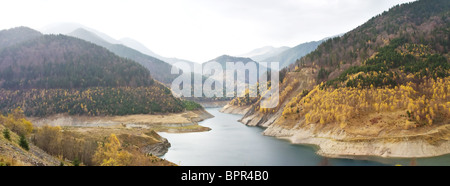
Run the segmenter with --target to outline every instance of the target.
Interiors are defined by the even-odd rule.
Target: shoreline
[[[263,135],[274,137],[283,140],[288,140],[291,144],[302,145],[310,145],[316,147],[316,154],[324,157],[333,158],[341,158],[358,159],[362,157],[393,158],[426,158],[437,157],[450,154],[450,124],[438,126],[433,126],[428,132],[407,134],[402,133],[398,135],[384,135],[372,137],[353,135],[348,134],[339,128],[329,128],[325,130],[319,130],[312,125],[300,128],[298,126],[291,129],[284,128],[279,125],[273,124],[281,121],[275,121],[269,125],[256,125],[265,128]],[[228,105],[221,109],[221,112],[231,114],[238,114],[248,118],[239,121],[245,125],[248,125],[256,122],[254,120],[258,121],[258,116],[248,116],[242,112],[246,109],[240,107]]]
[[[201,110],[191,111],[187,111],[180,113],[175,113],[151,115],[140,114],[136,115],[114,116],[71,116],[67,114],[58,114],[42,118],[34,117],[27,118],[36,126],[43,126],[45,125],[67,127],[86,128],[100,128],[133,129],[151,129],[157,132],[170,132],[174,133],[197,132],[209,131],[211,129],[197,124],[199,122],[214,117],[203,109]]]
[[[292,130],[272,126],[266,129],[263,133],[263,135],[272,136],[281,139],[288,140],[291,144],[306,145],[314,145],[317,149],[316,153],[321,156],[331,158],[349,158],[354,159],[358,157],[399,158],[427,158],[443,156],[450,154],[450,141],[446,140],[447,136],[445,136],[437,141],[435,144],[431,144],[427,138],[437,138],[433,135],[443,131],[447,135],[450,128],[450,125],[445,125],[438,128],[435,133],[429,134],[405,136],[389,136],[373,138],[362,137],[353,139],[349,137],[344,133],[336,134],[330,131],[318,133],[313,133],[314,129],[313,128]]]
[[[100,139],[106,138],[112,133],[116,134],[120,140],[127,140],[127,143],[137,143],[133,144],[139,147],[140,151],[146,154],[152,154],[158,156],[162,156],[167,153],[171,145],[169,141],[158,134],[159,132],[176,133],[204,132],[212,129],[199,125],[198,122],[215,117],[203,109],[192,111],[187,111],[180,113],[176,113],[152,115],[146,115],[142,114],[138,115],[114,116],[71,116],[67,114],[59,114],[41,118],[34,117],[26,118],[32,122],[34,126],[41,127],[46,125],[55,126],[59,126],[68,131],[78,132],[83,135]]]
[[[228,114],[245,115],[251,108],[251,106],[236,106],[227,104],[227,105],[224,106],[220,108],[219,112],[221,112],[227,114]]]

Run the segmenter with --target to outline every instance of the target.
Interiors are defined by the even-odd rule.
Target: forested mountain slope
[[[16,27],[18,28],[14,28],[0,31],[0,50],[6,47],[12,46],[19,43],[35,38],[36,38],[42,35],[41,33],[32,29],[25,27]]]
[[[341,72],[350,66],[361,65],[375,54],[382,48],[390,44],[392,40],[397,39],[397,41],[402,40],[400,44],[406,44],[404,43],[423,45],[437,53],[447,56],[450,44],[448,40],[449,24],[449,14],[450,4],[448,1],[436,0],[430,1],[419,1],[402,5],[398,5],[383,13],[374,17],[364,24],[340,37],[336,37],[328,40],[322,44],[314,51],[297,61],[297,66],[312,66],[316,68],[323,68],[327,73],[321,76],[320,78],[328,79],[328,73],[331,79],[337,77]]]
[[[4,114],[17,107],[23,108],[27,116],[44,116],[59,113],[94,115],[119,115],[161,112],[178,112],[184,110],[183,101],[174,97],[169,89],[153,80],[148,70],[141,65],[131,60],[119,57],[105,48],[96,45],[77,38],[61,35],[43,35],[0,50],[0,109]]]
[[[364,24],[340,37],[330,39],[321,44],[316,50],[297,61],[295,66],[288,69],[280,91],[281,101],[280,106],[274,109],[264,109],[252,104],[252,110],[243,117],[242,121],[248,124],[269,126],[264,134],[269,135],[288,137],[296,143],[309,143],[319,145],[322,149],[320,153],[332,156],[346,154],[415,157],[432,156],[450,153],[448,138],[450,134],[448,125],[450,120],[450,67],[449,62],[450,2],[443,0],[421,0],[396,6],[380,15],[374,17]],[[307,75],[311,78],[291,78],[295,74]],[[410,143],[412,149],[402,150],[403,143]],[[364,143],[377,144],[376,146],[359,145]],[[316,85],[313,89],[311,83]]]
[[[373,18],[363,25],[341,37],[331,39],[320,45],[318,49],[297,62],[299,68],[311,66],[318,71],[317,78],[319,82],[327,80],[324,84],[316,88],[317,92],[311,93],[305,97],[316,96],[322,92],[326,94],[339,91],[339,94],[327,95],[320,95],[321,99],[334,98],[338,103],[337,107],[342,104],[350,107],[348,111],[344,109],[334,109],[337,114],[332,118],[328,116],[324,118],[327,112],[332,112],[332,106],[315,110],[314,114],[322,109],[326,110],[319,118],[313,117],[306,121],[323,123],[338,122],[345,122],[347,118],[351,118],[367,108],[367,112],[394,111],[403,110],[410,120],[418,126],[436,123],[447,122],[450,114],[448,108],[448,80],[450,65],[448,59],[450,22],[450,2],[436,0],[434,1],[421,1],[395,6],[387,12]],[[353,103],[345,103],[339,98],[349,97],[353,91],[362,92],[366,92],[367,96],[360,97],[360,100]],[[303,116],[312,110],[304,109]],[[285,113],[290,113],[288,109]]]
[[[156,58],[142,53],[136,50],[121,44],[113,44],[106,41],[101,38],[95,34],[86,30],[82,28],[79,28],[72,32],[68,34],[68,35],[85,40],[106,48],[110,51],[119,56],[125,58],[130,59],[140,64],[146,68],[150,71],[151,76],[157,80],[166,84],[170,84],[178,75],[171,75],[171,70],[172,66],[169,64]]]

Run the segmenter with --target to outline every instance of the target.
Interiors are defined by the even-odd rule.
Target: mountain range
[[[125,38],[118,40],[116,40],[105,34],[94,29],[75,23],[52,24],[43,29],[45,33],[62,33],[89,41],[106,48],[120,56],[132,59],[149,69],[154,78],[166,84],[170,84],[176,76],[170,74],[171,66],[166,64],[174,64],[177,62],[183,62],[187,63],[192,67],[197,63],[177,58],[169,58],[158,55],[136,40],[129,38]],[[288,66],[300,58],[314,50],[317,46],[325,40],[316,41],[300,44],[292,48],[286,47],[277,47],[279,48],[268,46],[259,48],[245,54],[239,55],[232,60],[239,60],[239,57],[249,58],[257,62],[280,62],[280,69]]]
[[[280,69],[287,67],[292,64],[296,62],[296,60],[308,54],[313,51],[323,42],[329,38],[318,41],[314,41],[300,44],[292,48],[288,47],[281,47],[275,48],[277,47],[268,46],[256,49],[244,54],[238,56],[250,58],[256,61],[261,62],[279,62],[280,66]]]
[[[153,79],[150,72],[142,65],[128,58],[123,58],[115,54],[104,47],[74,37],[62,35],[44,35],[27,27],[21,27],[12,29],[0,31],[0,41],[7,41],[0,44],[4,48],[0,49],[0,112],[5,113],[20,106],[28,116],[46,116],[59,113],[64,113],[86,115],[112,115],[145,114],[157,112],[181,112],[185,107],[183,101],[173,96],[168,88]],[[124,46],[120,45],[111,45],[112,50],[116,47],[123,50]],[[28,38],[20,40],[11,41],[10,38]]]
[[[144,54],[158,59],[171,64],[179,62],[195,63],[190,61],[181,59],[175,58],[164,57],[156,53],[149,49],[143,44],[136,40],[131,38],[122,38],[117,40],[110,36],[102,32],[92,28],[83,25],[78,23],[55,23],[47,26],[41,29],[43,33],[50,34],[64,34],[66,35],[71,33],[80,28],[85,30],[94,34],[103,40],[111,44],[121,44],[128,47],[138,51]]]
[[[322,40],[318,41],[314,41],[301,44],[298,45],[292,48],[286,50],[277,55],[272,56],[265,59],[262,61],[271,62],[279,62],[280,64],[280,69],[287,67],[292,64],[296,62],[297,59],[299,59],[304,56],[315,50],[321,43],[325,41],[326,40]]]
[[[166,84],[170,84],[176,76],[171,74],[172,66],[169,64],[156,58],[142,53],[136,50],[126,46],[122,44],[116,44],[110,43],[104,40],[100,37],[94,33],[82,28],[79,28],[68,34],[68,35],[85,40],[106,48],[117,55],[126,58],[131,59],[137,62],[145,67],[149,70],[152,77]]]
[[[170,84],[176,76],[171,74],[170,71],[172,67],[171,64],[178,62],[185,62],[192,66],[196,63],[190,61],[176,58],[169,58],[158,55],[136,40],[129,38],[124,38],[117,40],[108,35],[96,30],[77,23],[60,23],[47,26],[42,29],[44,33],[55,34],[63,34],[73,36],[96,44],[104,47],[116,54],[122,57],[129,58],[141,64],[149,70],[155,79],[165,84]]]
[[[291,48],[289,47],[280,47],[266,46],[264,47],[255,49],[249,52],[244,54],[238,55],[240,57],[245,57],[250,58],[256,61],[261,62],[268,62],[263,60],[277,55]]]

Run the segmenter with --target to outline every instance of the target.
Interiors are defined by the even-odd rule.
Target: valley
[[[0,31],[0,166],[231,166],[245,166],[364,165],[450,165],[450,4],[448,0],[417,0],[395,5],[358,23],[345,28],[311,18],[316,21],[291,19],[297,10],[293,4],[289,16],[280,11],[267,21],[284,18],[271,25],[259,25],[253,20],[219,22],[211,10],[206,16],[212,18],[206,22],[192,24],[186,16],[185,23],[173,27],[180,17],[150,24],[152,32],[143,34],[139,28],[131,32],[124,23],[114,25],[115,29],[106,29],[112,36],[78,23],[57,23],[40,31],[26,26],[10,27]],[[240,37],[245,31],[235,32],[227,29],[248,28],[249,24],[254,29],[284,29],[275,33],[261,31]],[[200,59],[212,59],[199,63],[158,53],[172,54],[169,50],[184,56]],[[315,21],[315,26],[305,27],[318,33],[300,36],[308,32],[296,26]],[[121,31],[141,37],[139,41],[123,36]],[[238,55],[228,55],[242,50],[251,51]],[[333,17],[339,17],[336,12],[330,11],[324,15],[333,13]],[[368,8],[356,2],[355,7]],[[198,19],[206,15],[200,11]],[[263,36],[271,39],[262,41]]]
[[[176,98],[166,86],[153,78],[147,69],[135,61],[115,55],[107,49],[84,40],[64,35],[44,35],[25,26],[0,31],[1,48],[0,53],[0,122],[3,134],[1,140],[1,165],[107,165],[111,166],[138,165],[144,166],[157,165],[176,165],[158,157],[164,154],[171,145],[167,140],[158,135],[155,131],[177,132],[196,132],[210,130],[197,124],[201,120],[211,117],[198,103]]]

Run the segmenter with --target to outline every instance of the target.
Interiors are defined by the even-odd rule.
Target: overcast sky
[[[287,46],[292,47],[304,42],[317,40],[349,31],[365,22],[372,17],[384,11],[397,4],[409,2],[413,0],[1,0],[0,5],[0,30],[20,26],[27,26],[39,30],[49,24],[61,22],[72,22],[79,23],[97,30],[118,39],[125,37],[132,38],[142,43],[156,53],[166,57],[174,57],[199,62],[204,62],[223,54],[236,55],[248,52],[256,48],[267,46]]]

